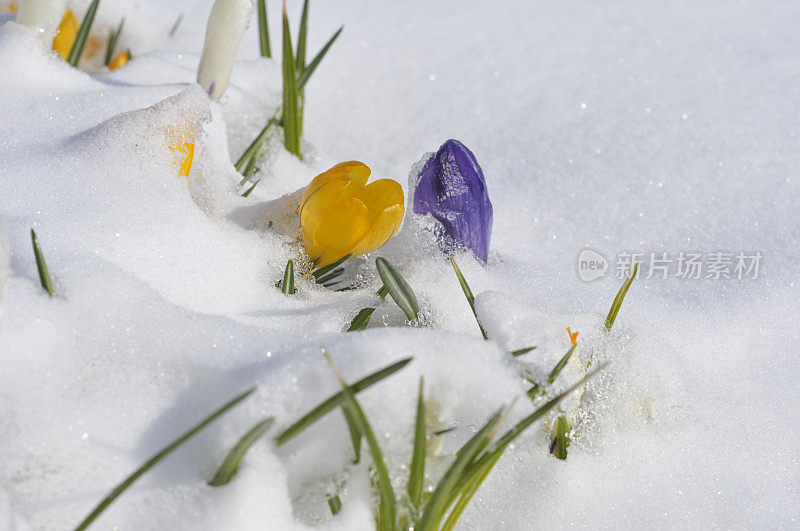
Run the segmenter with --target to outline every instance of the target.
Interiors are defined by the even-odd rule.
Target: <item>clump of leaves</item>
[[[510,408],[502,408],[492,415],[476,434],[467,441],[456,454],[455,458],[429,495],[423,495],[423,480],[425,472],[425,448],[426,432],[423,382],[421,380],[416,411],[412,458],[405,492],[396,492],[393,487],[383,454],[374,431],[356,396],[360,382],[349,386],[326,352],[325,356],[340,382],[343,391],[336,395],[337,405],[341,407],[352,429],[357,430],[358,436],[353,438],[354,450],[358,455],[362,441],[366,441],[371,458],[375,497],[375,512],[377,528],[381,531],[393,531],[412,528],[416,530],[431,531],[442,529],[453,529],[468,504],[494,466],[511,443],[521,434],[555,407],[563,399],[581,386],[604,367],[599,367],[569,388],[546,402],[498,437],[501,425]]]

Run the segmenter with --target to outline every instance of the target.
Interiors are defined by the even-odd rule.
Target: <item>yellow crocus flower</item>
[[[80,24],[74,14],[67,8],[58,28],[57,34],[53,40],[52,49],[58,52],[64,60],[67,60],[78,33]]]
[[[125,65],[130,60],[130,56],[129,52],[125,51],[120,53],[115,57],[111,61],[108,66],[109,70],[114,70],[119,68]]]
[[[390,179],[381,179],[366,185],[371,169],[357,160],[338,164],[314,178],[306,190],[300,203],[300,224],[306,252],[313,261],[315,267],[323,267],[348,255],[356,256],[373,251],[385,244],[398,230],[402,222],[405,210],[403,190],[399,183]]]

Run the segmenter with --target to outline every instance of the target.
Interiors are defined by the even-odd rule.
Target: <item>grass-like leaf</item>
[[[233,477],[238,471],[241,462],[247,452],[269,429],[273,423],[273,417],[268,417],[258,423],[242,437],[234,447],[233,447],[212,479],[208,484],[216,487],[228,484]]]
[[[521,356],[536,349],[537,347],[535,346],[531,346],[533,347],[528,347],[516,350],[510,352],[511,355],[515,357]]]
[[[418,400],[415,427],[415,433],[413,451],[407,490],[410,501],[415,508],[419,508],[423,489],[425,464],[426,440],[425,405],[423,387],[423,379],[420,377]]]
[[[604,369],[606,365],[601,365],[572,386],[549,401],[521,420],[490,446],[464,471],[457,487],[457,499],[453,508],[448,516],[442,529],[452,529],[463,511],[488,474],[511,443],[528,428],[545,415],[561,401],[588,381],[600,371]],[[416,529],[423,531],[432,531],[435,527],[424,527],[420,525]]]
[[[282,106],[268,122],[238,160],[235,165],[236,169],[241,173],[244,171],[252,159],[254,165],[262,145],[266,140],[272,127],[278,124],[282,115]],[[239,183],[242,185],[249,180],[251,175],[245,175],[245,179]]]
[[[376,265],[380,276],[384,286],[393,299],[404,312],[409,320],[413,320],[417,318],[419,311],[419,305],[415,293],[394,266],[381,256],[376,259]]]
[[[458,452],[456,458],[440,480],[427,502],[415,529],[426,531],[431,531],[439,528],[440,523],[443,519],[447,510],[458,495],[458,488],[464,477],[465,473],[476,458],[490,443],[496,427],[501,419],[502,410],[498,410],[485,424]]]
[[[478,325],[484,340],[488,339],[487,333],[480,323],[476,310],[474,302],[474,296],[471,289],[457,264],[455,260],[451,256],[450,260],[458,279],[462,289]]]
[[[329,495],[327,498],[327,502],[332,515],[334,516],[338,514],[342,507],[342,503],[340,497],[337,495]]]
[[[81,56],[89,35],[100,0],[93,0],[89,6],[85,15],[82,21],[75,40],[68,56],[67,61],[72,67],[77,67]]]
[[[298,36],[296,55],[296,72],[299,77],[305,68],[308,27],[309,0],[305,0],[303,5]],[[303,134],[304,100],[304,91],[298,88],[298,117],[299,137],[302,138]]]
[[[334,270],[352,256],[351,254],[348,254],[343,257],[325,266],[319,268],[313,271],[312,275],[317,283],[321,282],[321,278],[325,277],[328,273]]]
[[[114,57],[114,52],[120,35],[124,26],[125,18],[123,17],[120,22],[117,28],[112,28],[110,32],[107,44],[105,59],[104,65],[108,66],[111,61]]]
[[[278,108],[259,134],[240,157],[235,165],[236,169],[241,173],[250,159],[257,157],[260,150],[267,138],[272,127],[283,122],[284,107],[282,106]],[[305,85],[321,61],[343,29],[343,25],[335,33],[306,67],[297,79],[297,91],[302,91]],[[245,180],[241,184],[243,185],[250,176],[246,176]]]
[[[634,266],[634,269],[630,277],[623,283],[614,300],[607,316],[605,323],[605,328],[610,331],[616,319],[618,313],[624,300],[628,290],[637,275],[639,267],[638,261]]]
[[[294,268],[292,260],[288,260],[285,269],[283,279],[281,285],[281,289],[284,294],[294,294],[296,291],[294,283]]]
[[[184,17],[184,13],[182,12],[181,12],[168,33],[168,37],[173,37],[177,31],[182,22]]]
[[[552,384],[560,374],[566,365],[576,349],[576,345],[573,345],[561,359],[557,363],[551,371],[547,380],[547,385]],[[528,392],[528,396],[533,398],[545,392],[546,386],[535,384]]]
[[[249,187],[242,195],[242,197],[248,197],[255,188],[261,181],[262,180],[258,180]]]
[[[298,90],[302,90],[321,61],[327,53],[332,45],[339,36],[343,30],[343,26],[341,26],[326,43],[312,60],[304,69],[298,78],[297,84]]]
[[[257,10],[260,50],[261,57],[272,58],[270,43],[267,11],[266,0],[257,0]]]
[[[362,434],[357,421],[355,418],[355,413],[350,407],[343,404],[342,410],[348,429],[354,451],[354,458],[353,462],[356,464],[360,462],[361,454],[361,448]]]
[[[552,430],[552,440],[551,442],[550,453],[560,460],[566,460],[568,452],[567,451],[570,442],[569,433],[570,429],[569,422],[565,414],[561,413],[555,420]]]
[[[300,149],[298,95],[296,68],[296,60],[293,50],[286,8],[284,2],[283,19],[283,54],[282,58],[283,72],[283,115],[282,119],[284,128],[284,143],[286,150],[300,158],[301,156]]]
[[[151,458],[113,489],[77,527],[75,531],[81,531],[85,529],[112,503],[129,487],[144,474],[188,440],[242,401],[256,390],[252,388],[233,399],[163,449]]]
[[[376,308],[371,307],[367,307],[360,310],[358,314],[353,318],[347,332],[364,330],[368,324],[372,315]]]
[[[345,270],[344,268],[338,268],[323,277],[316,279],[316,283],[321,284],[326,284],[344,274]]]
[[[300,419],[278,435],[276,442],[278,446],[282,445],[294,437],[331,411],[337,407],[341,402],[343,398],[343,393],[339,392],[330,397],[309,412]],[[414,358],[405,358],[373,373],[354,383],[350,387],[356,393],[360,392],[375,384],[403,368],[411,362]]]
[[[329,356],[325,353],[326,358],[334,371],[342,386],[343,399],[342,407],[350,410],[354,422],[357,428],[366,441],[369,448],[373,463],[379,496],[378,529],[383,530],[391,530],[396,529],[397,516],[395,496],[386,466],[383,455],[374,432],[363,410],[357,400],[353,388],[348,385]]]
[[[33,249],[36,261],[41,285],[44,290],[52,297],[54,296],[54,291],[52,283],[45,260],[44,256],[41,250],[37,235],[33,229],[31,229],[31,236]]]

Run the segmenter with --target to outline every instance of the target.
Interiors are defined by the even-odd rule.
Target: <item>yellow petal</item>
[[[73,45],[76,39],[79,28],[79,24],[77,19],[73,13],[67,8],[59,26],[58,31],[53,41],[52,49],[57,51],[65,61],[67,60]]]
[[[405,209],[404,204],[400,203],[391,206],[385,209],[372,224],[369,230],[350,252],[354,256],[358,256],[378,249],[392,238],[399,228],[403,220]]]
[[[313,236],[313,244],[310,256],[315,262],[315,267],[321,267],[335,261],[351,252],[353,248],[364,236],[368,232],[370,225],[368,209],[363,202],[355,198],[350,198],[342,201],[335,203],[320,224],[319,228]]]
[[[347,187],[347,182],[334,180],[335,181],[329,181],[317,189],[307,200],[300,209],[300,219],[302,234],[306,245],[306,249],[311,256],[311,248],[313,245],[313,237],[319,228],[323,220],[330,211],[332,206],[337,203]]]
[[[354,197],[359,199],[368,207],[371,222],[374,223],[384,210],[393,205],[400,204],[404,204],[404,197],[402,187],[398,182],[390,179],[381,179],[371,183],[357,192]]]
[[[130,59],[130,54],[126,51],[120,53],[110,62],[108,66],[110,70],[114,70],[119,68],[125,65]]]
[[[195,144],[192,140],[184,143],[184,144],[176,149],[179,153],[186,154],[180,159],[179,174],[181,176],[188,176],[190,172],[193,160]]]
[[[315,177],[307,188],[300,202],[301,210],[306,202],[319,188],[332,181],[340,181],[352,183],[346,190],[353,193],[346,194],[339,199],[345,199],[352,196],[358,190],[365,185],[369,177],[371,170],[364,164],[358,161],[350,161],[340,163]]]

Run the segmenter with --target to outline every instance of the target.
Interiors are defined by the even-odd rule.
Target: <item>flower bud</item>
[[[212,8],[207,25],[204,45],[197,76],[197,81],[212,99],[219,100],[226,90],[239,46],[248,23],[252,9],[252,0],[216,0]]]
[[[42,42],[49,47],[65,12],[66,0],[23,0],[19,5],[16,18],[16,22],[34,29]]]
[[[440,223],[440,232],[457,244],[471,249],[480,260],[487,262],[493,218],[493,209],[487,193],[484,175],[472,152],[459,141],[451,139],[445,142],[434,155],[428,159],[419,173],[410,177],[410,188],[413,192],[413,212],[420,215],[429,214]]]

